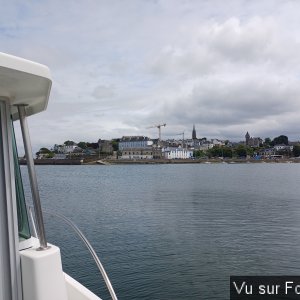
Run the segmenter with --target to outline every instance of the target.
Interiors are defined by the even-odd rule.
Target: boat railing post
[[[32,227],[33,231],[34,237],[38,238],[37,230],[36,227],[34,218],[32,210],[32,206],[28,206],[29,217],[30,217]]]
[[[32,150],[26,115],[26,111],[25,109],[26,105],[17,105],[19,116],[22,134],[24,146],[27,165],[32,195],[37,226],[37,231],[40,244],[39,250],[44,250],[48,249],[44,225],[43,216],[40,199],[38,188],[37,179],[35,170],[34,165],[34,161],[32,155]]]

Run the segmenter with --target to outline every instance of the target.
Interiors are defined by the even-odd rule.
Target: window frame
[[[0,98],[0,129],[1,133],[0,148],[0,230],[0,235],[1,239],[0,252],[1,257],[0,264],[0,277],[1,283],[0,298],[7,299],[18,300],[22,299],[20,262],[19,249],[18,229],[17,218],[16,198],[13,155],[12,142],[12,132],[10,116],[10,102],[6,99]]]

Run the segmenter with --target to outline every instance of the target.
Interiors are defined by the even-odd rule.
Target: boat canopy
[[[17,108],[13,106],[22,104],[26,105],[26,115],[29,116],[40,112],[46,109],[47,107],[52,81],[50,71],[46,66],[27,60],[0,52],[0,99],[9,99],[12,106],[11,111],[13,119],[15,120],[19,118]]]

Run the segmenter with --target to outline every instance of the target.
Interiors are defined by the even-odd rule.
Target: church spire
[[[192,139],[195,140],[197,139],[196,134],[195,123],[193,126],[192,135]]]

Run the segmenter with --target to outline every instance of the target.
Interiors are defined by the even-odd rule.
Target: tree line
[[[265,138],[264,142],[258,147],[250,147],[244,144],[239,144],[234,147],[230,147],[226,145],[224,146],[215,146],[207,151],[199,150],[194,151],[194,157],[198,158],[205,157],[211,158],[214,157],[218,157],[231,158],[236,157],[240,158],[249,156],[252,157],[257,155],[265,149],[272,147],[276,145],[284,145],[288,146],[289,142],[288,137],[284,135],[279,135],[281,136],[276,137],[272,140],[269,138]],[[291,157],[291,156],[298,157],[300,156],[300,145],[294,145],[292,151],[286,149],[278,150],[276,154]]]

